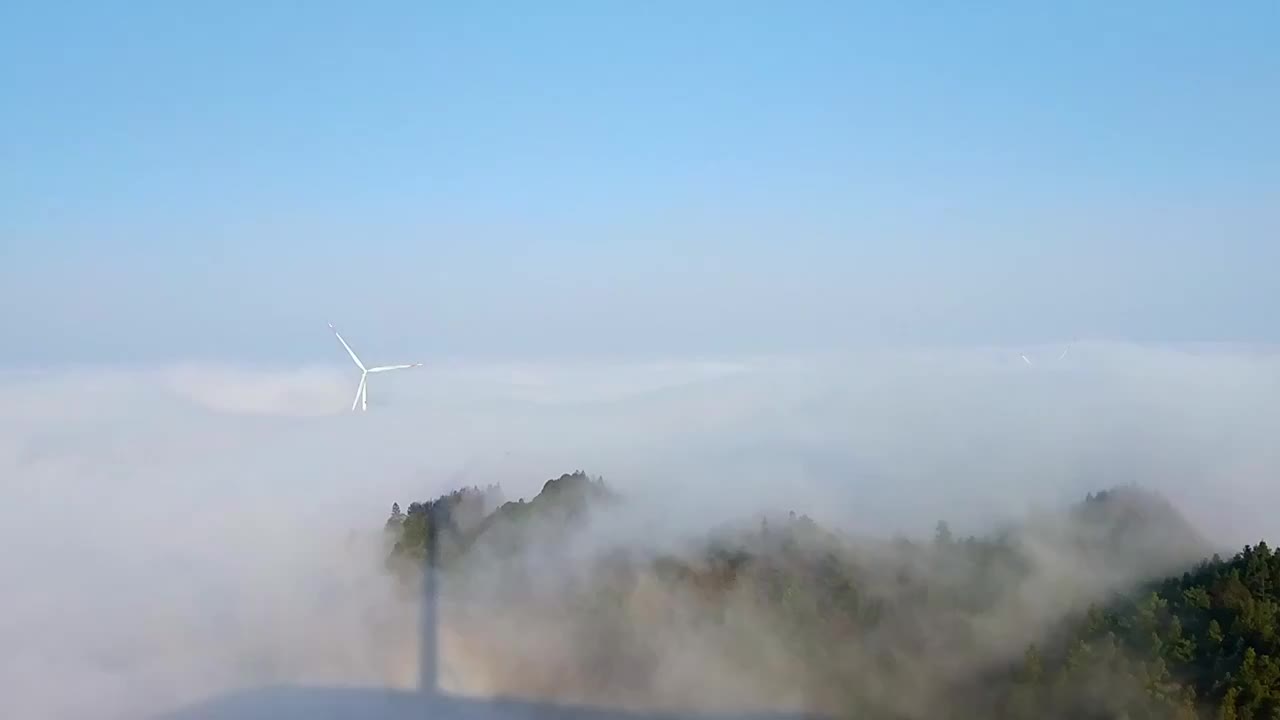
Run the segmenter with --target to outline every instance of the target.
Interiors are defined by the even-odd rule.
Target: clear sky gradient
[[[1280,342],[1280,2],[857,3],[853,2],[299,3],[227,1],[214,3],[6,2],[0,9],[0,329],[7,342],[0,364],[211,359],[257,362],[339,361],[324,324],[331,319],[367,354],[485,356],[771,352],[884,344],[1030,343],[1081,337],[1154,341]]]

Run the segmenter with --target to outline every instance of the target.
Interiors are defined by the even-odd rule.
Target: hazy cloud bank
[[[0,605],[0,689],[15,717],[78,717],[87,711],[132,717],[234,687],[277,681],[397,684],[412,678],[412,659],[397,649],[411,613],[380,580],[381,552],[371,538],[394,499],[404,504],[464,484],[502,482],[509,498],[533,497],[545,479],[576,468],[602,474],[640,509],[613,530],[615,541],[636,543],[766,509],[792,509],[850,530],[875,533],[928,532],[939,517],[966,533],[1035,507],[1076,500],[1089,490],[1132,480],[1166,493],[1208,536],[1229,546],[1279,534],[1273,516],[1280,489],[1280,358],[1265,351],[1214,348],[1176,349],[1081,343],[1057,361],[1058,348],[920,352],[636,365],[530,365],[431,367],[373,378],[367,416],[347,413],[358,378],[347,365],[279,371],[199,366],[0,375],[0,571],[5,579]],[[1032,353],[1034,368],[1017,358]]]

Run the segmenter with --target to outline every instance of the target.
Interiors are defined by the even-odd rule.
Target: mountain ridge
[[[1234,677],[1222,665],[1181,665],[1186,637],[1160,625],[1180,655],[1154,658],[1131,636],[1144,593],[1159,592],[1182,573],[1211,572],[1234,561],[1209,556],[1207,541],[1172,503],[1157,493],[1130,485],[1102,490],[1058,512],[1037,515],[992,535],[959,538],[941,521],[932,539],[853,540],[800,514],[776,512],[719,527],[672,550],[639,543],[592,546],[591,523],[610,525],[629,506],[600,479],[579,471],[548,480],[532,501],[498,502],[500,490],[475,488],[434,501],[465,521],[441,518],[446,572],[456,576],[462,605],[504,614],[504,628],[523,627],[542,639],[541,652],[526,656],[522,649],[472,660],[492,685],[548,699],[657,708],[667,701],[715,706],[717,693],[732,694],[752,707],[876,718],[989,717],[1210,717],[1223,707],[1267,709],[1266,692],[1226,697]],[[1112,653],[1094,658],[1113,691],[1093,694],[1070,672],[1084,655],[1079,643]],[[401,522],[391,558],[424,558],[409,540],[421,539]],[[700,691],[667,669],[695,656]],[[1071,698],[1034,684],[1048,679],[1076,688]],[[479,614],[467,626],[470,633],[498,633]],[[1204,635],[1209,624],[1189,615],[1180,623]],[[481,645],[500,653],[501,636]],[[1114,641],[1096,633],[1109,622]]]

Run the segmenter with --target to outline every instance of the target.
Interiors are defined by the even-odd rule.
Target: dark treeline
[[[408,580],[425,555],[429,519],[437,519],[442,563],[462,587],[479,576],[529,623],[554,623],[556,630],[527,673],[510,652],[494,658],[514,677],[538,676],[536,691],[565,699],[643,705],[678,686],[663,670],[696,648],[699,672],[743,679],[743,696],[761,704],[777,698],[834,716],[870,718],[1195,718],[1280,719],[1280,555],[1261,542],[1229,558],[1204,559],[1205,543],[1167,501],[1134,487],[1093,494],[1071,509],[977,537],[956,537],[943,522],[930,540],[855,541],[792,513],[710,530],[679,552],[646,550],[640,542],[602,544],[554,584],[558,615],[531,611],[531,561],[540,576],[587,532],[590,522],[626,506],[603,482],[579,472],[550,481],[533,501],[505,502],[499,487],[470,488],[393,513],[387,524],[390,569]]]

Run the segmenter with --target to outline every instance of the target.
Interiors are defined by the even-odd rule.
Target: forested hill
[[[393,539],[392,560],[422,559],[426,552],[429,518],[436,517],[442,526],[438,531],[444,563],[449,563],[469,552],[483,539],[484,550],[510,555],[521,552],[532,546],[551,548],[557,540],[565,540],[579,522],[585,522],[592,507],[616,501],[617,497],[599,478],[593,479],[580,471],[547,481],[539,494],[531,501],[520,500],[507,503],[500,486],[461,488],[434,500],[410,503],[406,514],[395,504],[385,528]]]
[[[929,540],[851,541],[801,515],[757,518],[711,532],[679,553],[600,545],[592,562],[564,573],[553,602],[539,603],[517,583],[497,583],[504,619],[524,624],[519,645],[496,636],[469,666],[504,691],[635,707],[723,700],[865,718],[1280,718],[1280,556],[1261,542],[1228,559],[1205,559],[1206,543],[1176,509],[1158,495],[1127,486],[1091,495],[1075,506],[984,537],[955,537],[944,522]],[[500,575],[534,563],[540,576],[555,573],[567,544],[591,542],[590,523],[608,521],[627,507],[603,482],[578,472],[551,480],[532,501],[505,502],[499,487],[465,489],[393,514],[387,522],[391,569],[411,575],[425,553],[427,517],[439,517],[443,560],[451,575]],[[496,632],[492,622],[469,625],[470,633]],[[542,628],[535,650],[526,639]]]

